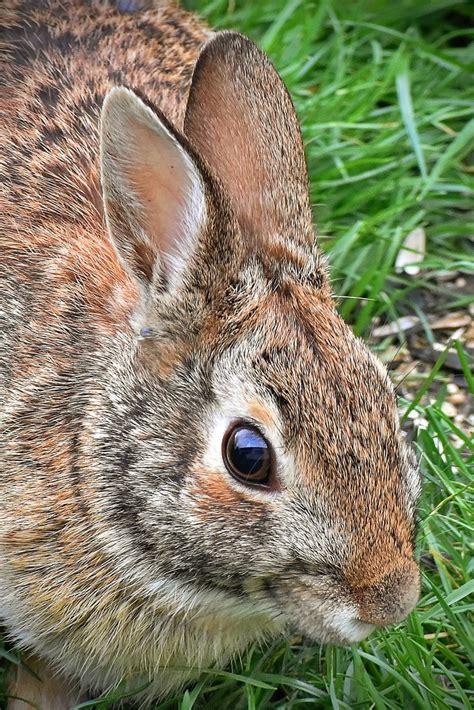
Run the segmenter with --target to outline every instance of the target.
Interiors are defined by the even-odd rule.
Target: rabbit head
[[[195,68],[182,135],[128,89],[114,89],[105,101],[102,120],[102,176],[108,228],[122,264],[138,285],[139,296],[134,316],[136,340],[132,363],[117,358],[110,380],[110,399],[104,406],[110,416],[110,402],[120,403],[109,418],[103,451],[117,482],[114,498],[123,518],[123,534],[135,556],[143,555],[151,590],[171,593],[212,613],[252,617],[255,632],[290,627],[322,642],[356,642],[377,626],[398,622],[413,608],[419,594],[419,572],[413,559],[415,506],[420,484],[415,460],[400,434],[394,393],[385,370],[338,316],[329,288],[325,262],[315,245],[302,140],[292,103],[279,77],[265,56],[249,41],[234,33],[219,33],[205,46]]]

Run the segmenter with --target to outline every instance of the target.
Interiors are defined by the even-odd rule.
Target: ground
[[[403,426],[418,452],[424,477],[424,489],[419,510],[418,550],[422,565],[423,591],[416,611],[402,625],[375,634],[359,646],[347,649],[317,647],[297,637],[264,649],[253,648],[227,672],[208,674],[190,691],[157,706],[157,710],[226,709],[353,708],[472,708],[473,626],[472,487],[474,457],[472,439],[473,422],[474,288],[473,212],[474,82],[473,10],[471,3],[452,0],[339,0],[215,0],[208,2],[189,0],[188,4],[216,27],[237,29],[253,38],[271,57],[291,91],[303,128],[311,181],[312,198],[321,247],[329,255],[334,290],[339,297],[341,313],[389,366],[396,384]]]

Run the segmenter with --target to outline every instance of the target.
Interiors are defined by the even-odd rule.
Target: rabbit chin
[[[301,634],[311,641],[325,644],[342,645],[349,645],[357,643],[365,639],[376,627],[357,618],[358,614],[357,609],[353,604],[333,599],[315,598],[310,599],[305,595],[304,599],[300,599],[298,593],[287,597],[284,603],[285,609],[284,613],[290,628],[297,633]]]
[[[375,628],[375,626],[361,621],[355,617],[354,610],[345,606],[332,614],[331,618],[327,619],[314,618],[306,620],[303,624],[299,623],[293,626],[294,629],[310,640],[319,643],[337,645],[351,645],[359,642],[365,639]]]

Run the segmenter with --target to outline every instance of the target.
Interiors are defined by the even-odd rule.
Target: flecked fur
[[[293,627],[320,641],[355,642],[376,626],[403,619],[418,596],[418,571],[413,559],[414,509],[419,487],[416,465],[399,432],[394,395],[385,371],[336,314],[324,262],[314,242],[302,142],[290,98],[268,60],[247,40],[233,33],[214,34],[176,6],[156,6],[142,12],[121,15],[113,5],[95,0],[25,2],[10,0],[2,5],[5,142],[1,149],[1,315],[0,617],[11,639],[61,674],[56,707],[68,707],[64,685],[90,695],[122,684],[130,689],[147,683],[141,701],[164,696],[213,664],[222,665],[253,640],[270,637]],[[110,122],[146,110],[133,93],[116,92],[102,118],[105,209],[100,181],[100,112],[105,97],[114,86],[126,86],[144,98],[158,124],[170,133],[185,164],[193,165],[205,202],[205,216],[172,278],[157,243],[145,235],[152,221],[133,227],[125,188],[117,199],[115,152],[123,150]],[[220,457],[220,442],[228,422],[241,418],[254,422],[274,445],[280,490],[264,491],[244,487],[229,476]]]

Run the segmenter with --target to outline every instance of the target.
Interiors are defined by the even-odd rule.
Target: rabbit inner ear
[[[189,140],[224,184],[238,219],[245,232],[270,239],[276,234],[307,245],[313,242],[312,218],[309,200],[307,173],[299,124],[289,95],[278,74],[264,54],[249,40],[236,33],[224,32],[215,35],[204,47],[195,66],[185,117],[184,131]]]
[[[198,169],[184,147],[153,111],[144,104],[133,92],[123,88],[111,90],[104,103],[101,124],[101,149],[102,181],[106,219],[110,235],[123,265],[147,291],[152,284],[171,284],[179,277],[205,221],[205,206],[204,185]]]

